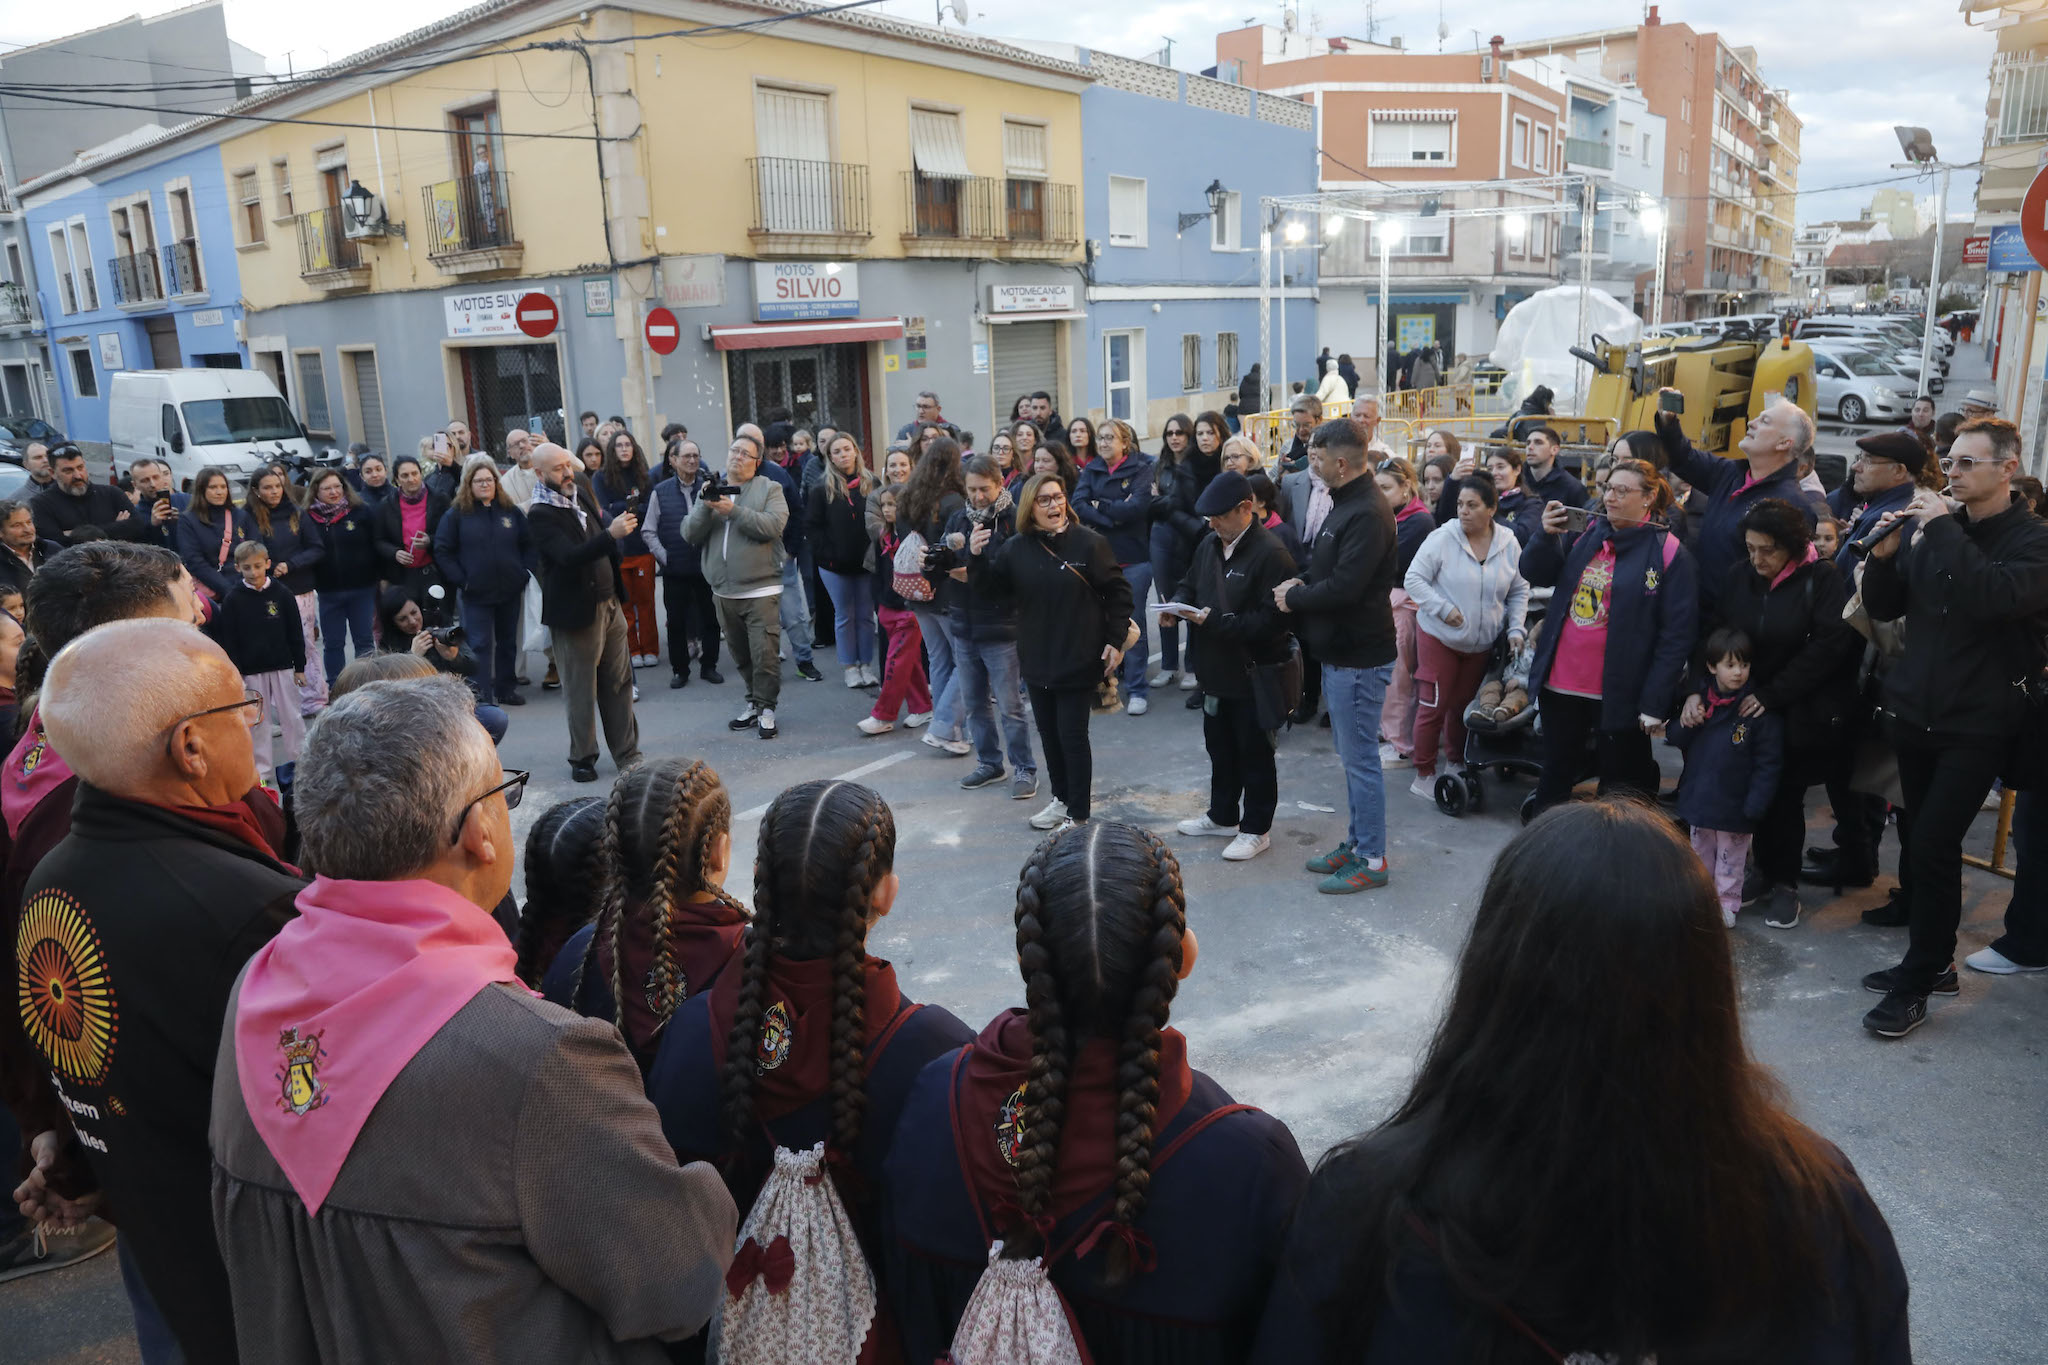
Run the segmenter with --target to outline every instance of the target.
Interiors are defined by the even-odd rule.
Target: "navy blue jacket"
[[[1569,507],[1583,507],[1589,505],[1590,501],[1584,481],[1565,469],[1560,461],[1554,462],[1549,473],[1539,480],[1525,464],[1522,474],[1521,484],[1535,499],[1539,508],[1548,501],[1558,501]]]
[[[1017,638],[1015,597],[1009,593],[990,591],[986,579],[971,575],[966,581],[952,580],[947,602],[950,626],[957,636],[975,643],[1014,642]],[[983,555],[992,557],[1014,533],[1015,512],[1013,507],[998,514],[990,524],[992,535]],[[971,536],[977,526],[964,506],[947,521],[946,532]]]
[[[222,527],[218,518],[211,527],[201,522],[194,510],[188,509],[177,522],[177,551],[195,581],[209,590],[218,602],[240,579],[233,566],[232,547],[249,538],[253,530],[246,513],[231,507],[223,511],[233,522],[232,541],[225,567],[219,567]],[[224,509],[211,509],[219,517]]]
[[[1677,796],[1677,814],[1691,826],[1726,833],[1752,833],[1774,798],[1784,769],[1784,722],[1778,714],[1768,711],[1755,718],[1740,715],[1740,699],[1753,691],[1747,685],[1737,697],[1718,704],[1700,727],[1671,726],[1668,737],[1671,744],[1685,753],[1686,760]],[[1711,701],[1718,695],[1710,689],[1706,695]]]
[[[525,515],[501,496],[489,507],[480,506],[466,514],[452,508],[439,522],[435,538],[434,561],[446,582],[464,597],[481,604],[502,604],[518,600],[537,562]]]
[[[138,543],[151,544],[176,551],[178,547],[176,542],[178,519],[190,506],[190,495],[182,492],[170,492],[171,505],[176,515],[170,521],[159,526],[152,523],[149,515],[150,509],[147,505],[139,506],[135,515],[144,523],[134,536]]]
[[[1797,462],[1790,462],[1763,479],[1743,487],[1750,474],[1748,461],[1725,459],[1700,450],[1681,437],[1675,442],[1666,440],[1665,449],[1670,469],[1706,497],[1706,508],[1698,523],[1698,534],[1690,539],[1689,548],[1698,561],[1697,587],[1704,606],[1727,579],[1732,566],[1746,557],[1740,521],[1751,506],[1766,499],[1783,499],[1802,512],[1810,529],[1816,521],[1813,505],[1800,485]]]
[[[324,550],[323,558],[314,566],[314,581],[319,591],[333,592],[375,587],[380,579],[383,566],[375,546],[373,528],[374,508],[368,505],[351,507],[343,518],[330,526],[323,525],[308,512],[302,515],[301,529],[319,538]]]
[[[1511,530],[1525,551],[1533,540],[1541,535],[1541,523],[1544,501],[1518,487],[1501,495],[1494,519]],[[1452,503],[1452,515],[1455,516],[1455,499]],[[1442,519],[1440,510],[1438,519],[1441,525]]]
[[[1255,1109],[1229,1114],[1204,1127],[1161,1164],[1156,1159],[1183,1131],[1233,1100],[1213,1079],[1196,1070],[1186,1104],[1154,1139],[1155,1165],[1137,1227],[1150,1241],[1158,1264],[1117,1290],[1102,1284],[1103,1250],[1059,1257],[1049,1269],[1093,1360],[1131,1365],[1220,1365],[1247,1360],[1283,1250],[1288,1222],[1309,1177],[1295,1140],[1280,1121]],[[948,1053],[925,1067],[909,1097],[885,1171],[888,1259],[882,1279],[898,1318],[908,1362],[941,1359],[987,1261],[988,1241],[966,1175],[952,1122],[956,1054]],[[1098,1198],[1057,1223],[1048,1242],[1057,1248],[1106,1215],[1108,1200]],[[967,1141],[997,1141],[994,1133],[979,1129],[959,1135]]]
[[[1070,501],[1078,519],[1107,538],[1111,551],[1119,566],[1150,563],[1150,519],[1157,460],[1142,452],[1131,452],[1112,473],[1101,459],[1092,460],[1080,473]]]
[[[314,526],[303,512],[297,513],[298,529],[293,531],[291,507],[282,505],[270,516],[270,532],[264,533],[253,514],[249,514],[251,534],[263,541],[270,553],[272,577],[296,596],[316,590],[315,568],[325,556],[325,547]],[[279,574],[280,567],[289,565],[289,571]]]
[[[649,497],[654,513],[651,524],[642,527],[651,552],[660,561],[660,576],[667,578],[702,578],[701,550],[683,537],[681,529],[691,507],[712,479],[710,472],[701,468],[687,493],[674,474],[655,485]]]
[[[1611,731],[1633,729],[1642,714],[1664,719],[1672,716],[1697,632],[1700,609],[1697,568],[1688,550],[1674,543],[1668,566],[1665,561],[1667,532],[1644,525],[1615,534],[1609,521],[1596,518],[1568,547],[1561,535],[1541,534],[1531,540],[1521,558],[1521,573],[1531,585],[1556,589],[1539,637],[1528,689],[1535,695],[1545,685],[1580,577],[1601,546],[1611,538],[1616,548],[1603,667],[1600,729]]]
[[[211,624],[212,633],[244,677],[280,671],[303,672],[306,666],[305,639],[296,599],[284,581],[271,576],[262,590],[254,589],[238,577],[234,585],[221,600]]]
[[[1887,512],[1902,510],[1909,503],[1917,485],[1909,481],[1883,491],[1866,502],[1855,492],[1852,481],[1845,483],[1829,496],[1827,504],[1831,513],[1842,525],[1841,544],[1833,561],[1847,579],[1856,561],[1848,548],[1850,543],[1872,527]]]
[[[805,517],[800,513],[804,505],[799,496],[796,481],[785,468],[771,460],[763,459],[759,472],[773,478],[781,487],[786,507],[792,510],[787,519],[783,535],[784,548],[790,558],[798,557],[807,543]]]
[[[591,484],[600,504],[607,524],[630,509],[638,517],[645,513],[646,492],[642,490],[637,500],[632,495],[635,489],[621,480],[616,481],[609,467],[591,479]],[[642,530],[637,530],[620,542],[621,557],[628,558],[652,555]]]

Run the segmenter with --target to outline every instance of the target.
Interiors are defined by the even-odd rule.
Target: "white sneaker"
[[[860,664],[861,686],[880,686],[881,680],[873,666],[866,664]]]
[[[1199,685],[1198,680],[1194,672],[1190,669],[1181,672],[1178,686],[1185,691],[1195,691]]]
[[[764,708],[759,714],[757,721],[757,732],[762,739],[771,739],[777,737],[778,732],[774,709]]]
[[[1235,827],[1221,825],[1212,821],[1206,812],[1199,816],[1178,822],[1177,829],[1181,834],[1191,836],[1216,836],[1229,837],[1238,833]]]
[[[632,687],[632,701],[637,702],[641,699],[640,694],[640,690],[636,682]]]
[[[1127,715],[1140,716],[1146,714],[1149,708],[1148,698],[1141,696],[1131,697],[1125,707]]]
[[[1269,835],[1240,832],[1225,849],[1221,856],[1226,861],[1247,861],[1270,848]]]
[[[1723,910],[1722,914],[1725,928],[1732,929],[1736,927],[1738,920],[1738,912],[1734,911]]]
[[[1053,830],[1068,820],[1067,808],[1062,800],[1054,799],[1047,805],[1029,819],[1030,828],[1041,830]]]
[[[1423,775],[1418,773],[1409,786],[1409,793],[1433,804],[1435,800],[1435,791],[1436,777]]]
[[[1979,972],[2003,975],[2040,973],[2048,971],[2048,967],[2023,965],[2013,961],[1993,947],[1987,946],[1968,956],[1965,960],[1965,965]]]
[[[1173,684],[1178,676],[1177,671],[1162,669],[1150,675],[1149,686],[1156,688],[1162,688]]]
[[[891,732],[895,727],[892,722],[879,720],[870,715],[857,722],[857,727],[864,735],[873,736]]]
[[[1412,757],[1402,754],[1391,742],[1381,741],[1378,751],[1380,765],[1383,770],[1409,767],[1413,765]]]
[[[844,670],[844,678],[845,686],[850,690],[855,690],[863,686],[863,676],[859,665],[848,665]]]
[[[965,756],[973,751],[973,746],[965,740],[942,740],[928,730],[922,737],[922,743],[943,751],[950,756]]]
[[[928,711],[923,713],[910,712],[906,715],[904,723],[907,728],[917,729],[928,725],[932,717],[932,713]]]

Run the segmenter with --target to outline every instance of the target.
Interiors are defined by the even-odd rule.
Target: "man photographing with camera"
[[[714,597],[723,633],[747,692],[741,711],[728,725],[735,732],[754,728],[763,740],[778,735],[774,708],[779,699],[782,568],[785,552],[782,536],[790,514],[780,484],[761,475],[761,447],[753,436],[737,435],[729,446],[725,480],[707,486],[683,523],[683,539],[700,550],[702,572]]]
[[[1996,779],[2007,769],[2024,727],[2037,724],[2022,686],[2043,671],[2042,616],[2048,612],[2048,529],[2010,487],[2019,469],[2020,435],[2013,423],[1987,417],[1964,424],[1942,464],[1958,507],[1925,487],[1916,490],[1903,510],[1884,514],[1869,550],[1861,585],[1864,606],[1876,621],[1906,619],[1905,650],[1883,682],[1883,709],[1895,750],[1906,809],[1914,814],[1906,855],[1911,940],[1899,965],[1864,977],[1865,987],[1885,997],[1862,1021],[1879,1036],[1901,1038],[1925,1021],[1928,995],[1938,987],[1956,992],[1953,957],[1961,913],[1961,844]]]

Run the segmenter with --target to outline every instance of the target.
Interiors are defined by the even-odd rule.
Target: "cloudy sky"
[[[1851,216],[1868,200],[1868,182],[1898,175],[1888,167],[1899,158],[1893,123],[1927,125],[1940,152],[1959,161],[1975,160],[1980,148],[1992,37],[1963,23],[1952,5],[1923,0],[1812,0],[1796,5],[1777,0],[1665,0],[1662,18],[1718,30],[1734,44],[1756,46],[1764,79],[1788,90],[1804,123],[1799,221]],[[1279,22],[1280,4],[1245,0],[1130,0],[1118,5],[1044,4],[1042,0],[966,0],[970,30],[990,36],[1022,36],[1079,43],[1133,56],[1158,53],[1172,40],[1172,64],[1193,71],[1214,63],[1214,34],[1250,21]],[[1443,50],[1471,50],[1497,31],[1512,42],[1634,23],[1643,12],[1632,0],[1545,0],[1541,25],[1502,29],[1501,6],[1464,0],[1386,0],[1373,6],[1378,28],[1369,36],[1367,4],[1301,2],[1302,23],[1329,35],[1401,37],[1412,50],[1437,51],[1439,23],[1449,29]],[[346,28],[336,27],[331,7],[265,0],[227,0],[230,34],[283,68],[285,53],[299,70],[381,41],[463,7],[457,0],[349,0]],[[177,0],[68,0],[63,6],[0,0],[0,40],[9,45],[42,41],[136,12],[155,13],[177,7]],[[934,0],[885,0],[880,8],[899,17],[931,22]],[[1975,176],[1961,173],[1951,187],[1951,212],[1970,212]],[[1932,193],[1932,182],[1904,182],[1920,193]]]

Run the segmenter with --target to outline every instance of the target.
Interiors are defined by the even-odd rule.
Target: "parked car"
[[[14,499],[24,497],[30,485],[29,473],[12,452],[0,452],[0,499]]]
[[[1843,423],[1857,424],[1871,418],[1887,421],[1900,421],[1909,415],[1911,395],[1900,390],[1908,381],[1875,356],[1861,351],[1822,352],[1814,351],[1818,409],[1824,413],[1832,411]]]
[[[1899,352],[1886,340],[1860,341],[1853,338],[1820,338],[1811,343],[1817,353],[1824,351],[1840,354],[1854,352],[1872,356],[1895,372],[1908,386],[1906,391],[1909,402],[1912,396],[1922,393],[1938,396],[1945,390],[1945,380],[1938,366],[1931,380],[1924,387],[1921,381],[1919,354]]]
[[[66,440],[63,433],[33,414],[0,414],[0,450],[24,451],[29,444],[39,442],[53,446]]]
[[[202,466],[217,466],[225,470],[238,496],[258,469],[276,459],[314,461],[314,452],[304,431],[269,377],[256,370],[191,368],[116,372],[113,376],[109,409],[109,429],[115,464],[124,470],[133,459],[148,457],[164,460],[172,470],[174,485],[184,489]]]

